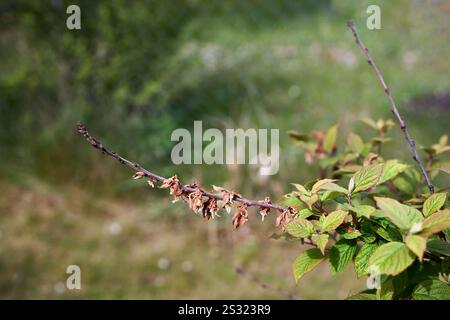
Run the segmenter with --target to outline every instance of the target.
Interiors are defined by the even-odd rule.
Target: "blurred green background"
[[[316,171],[306,166],[301,151],[290,142],[286,131],[292,128],[299,131],[324,130],[336,123],[340,123],[340,140],[344,139],[350,127],[363,136],[368,137],[358,119],[364,116],[391,117],[386,97],[346,27],[346,20],[354,19],[365,42],[385,76],[418,144],[430,144],[448,131],[450,116],[450,19],[450,3],[446,1],[409,1],[284,0],[212,1],[189,0],[157,1],[6,1],[0,3],[0,298],[257,298],[287,298],[277,292],[263,288],[235,271],[238,266],[267,283],[302,298],[315,299],[339,299],[364,288],[365,280],[357,280],[352,267],[337,276],[331,275],[325,262],[295,287],[290,265],[303,248],[297,243],[268,239],[274,228],[274,214],[263,223],[253,218],[241,230],[232,232],[229,215],[208,223],[193,214],[182,203],[172,204],[165,191],[148,189],[145,182],[130,181],[131,171],[90,148],[73,128],[79,119],[109,147],[165,177],[175,173],[185,182],[197,180],[207,187],[212,183],[233,188],[252,198],[261,199],[266,193],[277,199],[289,190],[289,182],[300,182],[313,178]],[[281,157],[280,173],[265,179],[257,177],[255,168],[244,166],[175,166],[170,163],[171,133],[175,128],[193,129],[193,120],[203,120],[205,128],[280,128]],[[410,162],[409,149],[397,128],[386,152]],[[382,30],[371,31],[365,28],[368,4],[379,4],[382,15]],[[71,263],[81,267],[82,290],[65,290],[66,269]],[[81,7],[81,30],[68,30],[66,9],[72,3]]]

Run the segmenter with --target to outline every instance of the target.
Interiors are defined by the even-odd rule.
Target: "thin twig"
[[[136,162],[133,162],[121,156],[117,153],[107,148],[98,140],[91,136],[85,127],[81,123],[77,123],[76,126],[77,131],[82,134],[91,145],[95,148],[99,150],[103,153],[115,159],[124,165],[132,169],[137,172],[142,172],[146,178],[149,178],[155,181],[162,182],[167,178],[155,174],[149,171]],[[251,206],[255,206],[269,208],[278,210],[282,212],[289,209],[286,207],[262,201],[257,201],[248,199],[241,197],[236,197],[232,200],[243,203],[250,207]],[[183,186],[182,190],[188,193],[194,192],[200,190],[204,196],[218,200],[222,200],[223,196],[211,193],[199,188],[194,188],[187,186]]]
[[[405,137],[409,144],[412,152],[413,158],[417,163],[429,189],[432,194],[434,193],[434,187],[421,160],[417,150],[415,142],[408,131],[405,123],[402,117],[399,112],[392,95],[390,90],[387,85],[380,71],[377,67],[369,52],[368,48],[362,43],[356,29],[355,25],[353,21],[348,21],[347,25],[351,30],[355,39],[356,44],[358,45],[365,55],[370,66],[371,66],[382,85],[390,104],[392,113],[394,114],[398,121],[401,129],[404,133]]]
[[[240,267],[236,267],[235,269],[238,274],[243,276],[247,278],[251,281],[254,282],[260,286],[261,288],[273,291],[291,300],[303,300],[303,299],[281,288],[272,286],[264,282],[260,279],[254,275],[253,275],[241,268]]]

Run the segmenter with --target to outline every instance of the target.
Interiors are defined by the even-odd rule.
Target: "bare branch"
[[[91,136],[85,127],[81,123],[77,123],[76,126],[77,131],[84,136],[89,143],[95,148],[99,150],[103,153],[115,159],[124,165],[132,169],[137,172],[142,172],[145,177],[158,182],[163,182],[166,178],[155,174],[149,171],[136,162],[133,162],[121,156],[117,153],[113,151],[108,149],[98,140]],[[285,207],[268,202],[251,200],[241,197],[236,197],[232,200],[243,203],[250,207],[251,206],[256,206],[258,207],[275,209],[283,212],[289,209],[288,207]],[[204,196],[218,200],[222,200],[223,196],[216,194],[211,193],[204,190],[200,188],[193,188],[189,186],[182,186],[182,190],[188,193],[191,193],[197,191],[201,191]]]
[[[256,276],[246,271],[242,268],[238,267],[235,268],[236,273],[243,276],[247,278],[251,281],[257,284],[263,289],[270,290],[275,292],[282,296],[284,296],[290,300],[303,300],[303,299],[281,288],[272,286],[266,283]]]
[[[356,44],[358,45],[365,55],[370,66],[371,66],[380,82],[386,94],[391,107],[392,112],[398,120],[400,127],[404,134],[406,139],[410,146],[413,158],[417,163],[429,189],[432,194],[434,193],[434,187],[421,160],[417,150],[415,142],[408,131],[405,123],[402,117],[399,112],[394,100],[392,94],[385,81],[380,71],[377,67],[373,59],[370,54],[368,49],[361,41],[356,29],[356,27],[353,21],[348,21],[347,25],[351,30],[355,39]]]

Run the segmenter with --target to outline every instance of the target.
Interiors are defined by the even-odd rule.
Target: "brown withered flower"
[[[245,204],[241,204],[243,205],[238,206],[236,213],[233,215],[232,219],[232,223],[235,229],[239,228],[241,225],[245,224],[248,220],[248,216],[247,205]]]
[[[276,222],[276,227],[280,227],[284,230],[284,226],[292,220],[294,215],[298,212],[297,211],[296,209],[292,207],[289,207],[285,210],[277,217]]]
[[[241,197],[241,195],[233,191],[228,190],[224,188],[213,185],[213,189],[218,192],[220,192],[224,195],[223,196],[221,203],[221,207],[226,209],[224,210],[226,210],[228,214],[231,212],[231,206],[233,202],[234,199],[238,197]]]
[[[161,185],[160,188],[170,188],[170,194],[174,196],[174,198],[173,202],[175,202],[179,200],[183,193],[183,191],[181,187],[180,182],[176,175],[164,180]]]
[[[262,207],[261,205],[259,212],[261,216],[262,221],[264,221],[266,215],[269,213],[270,209],[269,207]],[[263,202],[268,204],[272,204],[270,197],[265,197],[265,198]]]
[[[199,190],[195,190],[197,191],[191,192],[188,196],[188,200],[189,206],[194,212],[198,213],[202,211],[203,207],[203,193]]]
[[[195,189],[200,189],[198,183],[196,182],[195,182],[185,185],[185,187]]]
[[[217,200],[214,198],[208,198],[208,200],[203,203],[203,207],[202,211],[203,213],[203,217],[207,219],[208,221],[215,218],[215,216],[218,216],[217,213],[219,209],[218,205],[217,204]]]

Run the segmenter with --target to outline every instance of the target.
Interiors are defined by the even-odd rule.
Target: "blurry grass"
[[[15,186],[2,181],[0,185],[2,192],[0,203],[0,298],[65,298],[127,298],[176,298],[247,299],[264,298],[285,299],[277,293],[264,289],[235,272],[235,266],[243,267],[246,271],[259,277],[268,284],[282,288],[300,297],[313,299],[342,298],[362,288],[363,282],[354,281],[354,271],[350,268],[336,277],[331,277],[326,262],[304,279],[297,288],[294,284],[291,273],[291,263],[302,249],[299,244],[267,239],[273,224],[272,219],[262,225],[259,219],[254,219],[241,230],[232,232],[228,215],[211,223],[206,223],[199,217],[188,212],[183,205],[154,205],[151,200],[138,204],[126,202],[112,202],[107,199],[100,199],[76,189],[61,190],[57,193],[49,186],[33,182],[32,188]],[[81,267],[82,287],[81,291],[64,289],[66,278],[65,269],[73,263]]]

